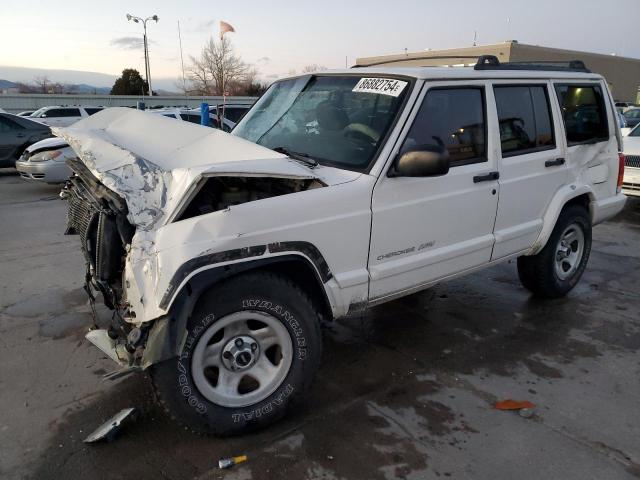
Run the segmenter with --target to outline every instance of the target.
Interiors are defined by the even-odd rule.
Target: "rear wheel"
[[[212,289],[198,302],[188,326],[187,338],[180,357],[152,366],[151,377],[158,397],[171,414],[194,431],[219,435],[239,434],[267,426],[284,416],[308,391],[319,363],[321,350],[320,321],[313,304],[306,295],[286,278],[268,273],[250,273],[230,280]]]
[[[581,277],[586,267],[590,253],[592,240],[590,219],[586,210],[581,205],[570,205],[561,212],[555,227],[546,245],[538,254],[531,256],[523,256],[518,258],[518,273],[523,286],[539,296],[547,298],[557,298],[566,295],[577,283]]]

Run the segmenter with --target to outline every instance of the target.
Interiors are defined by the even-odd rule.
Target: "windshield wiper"
[[[286,155],[293,159],[301,162],[312,168],[318,167],[319,162],[305,153],[291,151],[285,147],[280,146],[272,149],[272,150]]]

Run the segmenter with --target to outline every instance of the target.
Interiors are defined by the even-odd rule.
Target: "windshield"
[[[47,111],[47,107],[42,107],[31,114],[30,116],[33,117],[37,118],[41,116],[42,114],[43,113]]]
[[[362,170],[367,168],[396,117],[409,88],[409,82],[392,78],[349,76],[306,76],[274,83],[234,129],[233,134],[272,149],[277,148],[311,157],[319,162],[347,169]]]

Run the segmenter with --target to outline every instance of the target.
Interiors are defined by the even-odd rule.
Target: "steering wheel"
[[[354,123],[346,126],[343,130],[345,137],[356,140],[368,143],[374,143],[378,142],[379,138],[379,134],[375,130],[368,126],[364,124],[360,123]]]

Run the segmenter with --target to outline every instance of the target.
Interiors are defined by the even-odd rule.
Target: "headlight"
[[[63,151],[59,150],[51,150],[53,151],[40,152],[30,157],[30,162],[42,162],[47,161],[54,160],[62,156]]]

